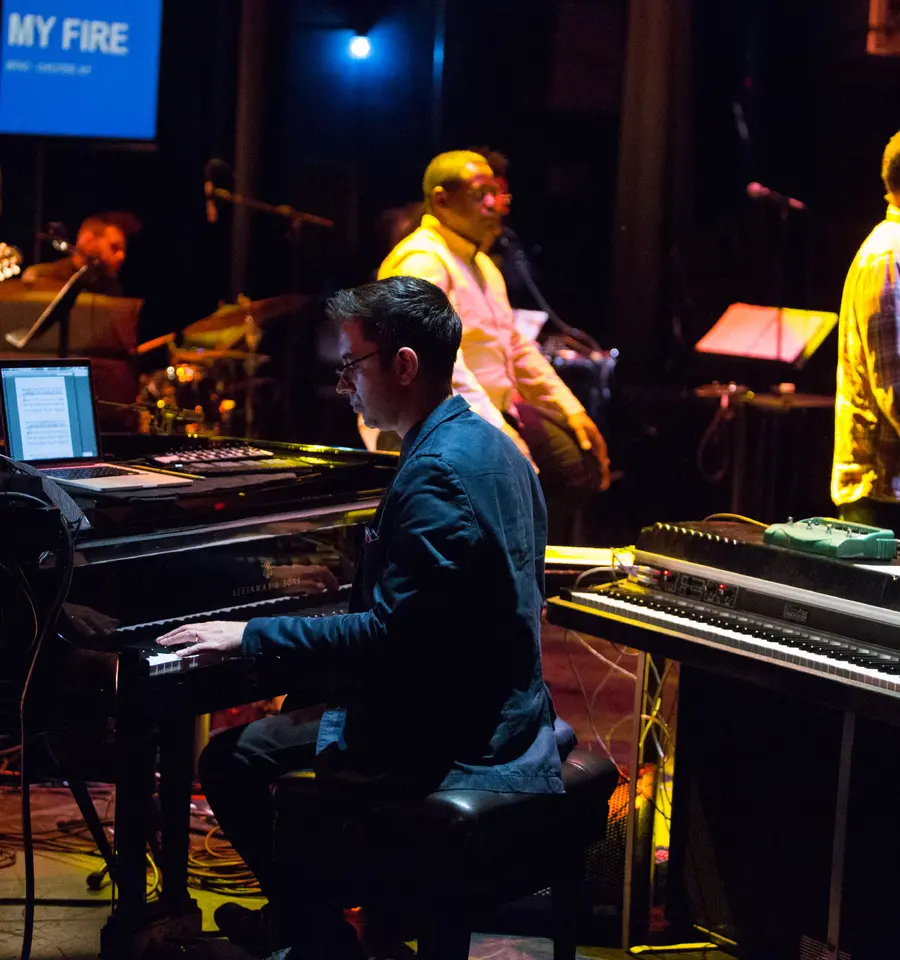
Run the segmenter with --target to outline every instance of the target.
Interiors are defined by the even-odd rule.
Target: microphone
[[[47,224],[45,231],[37,234],[38,238],[49,242],[57,252],[64,253],[68,253],[72,251],[73,246],[68,239],[68,232],[63,222],[51,222]]]
[[[219,218],[216,191],[216,182],[231,177],[230,167],[223,161],[217,158],[212,158],[204,165],[204,190],[206,215],[207,223],[212,224],[217,223]]]
[[[806,210],[806,204],[798,199],[781,194],[757,182],[752,182],[747,185],[746,190],[748,197],[755,200],[766,200],[790,209],[798,211],[802,211]]]
[[[218,220],[218,210],[212,181],[208,179],[204,181],[204,192],[206,200],[205,206],[206,212],[206,219],[209,224],[215,224]]]

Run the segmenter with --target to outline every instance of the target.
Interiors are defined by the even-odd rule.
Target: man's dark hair
[[[882,178],[888,193],[893,197],[900,197],[900,131],[889,140],[884,152],[882,163]]]
[[[402,347],[409,347],[416,352],[422,369],[430,376],[449,383],[462,335],[461,320],[441,289],[428,281],[414,277],[398,276],[339,291],[326,304],[326,315],[333,323],[356,322],[361,324],[365,338],[378,344],[383,364],[388,364]]]
[[[139,218],[129,211],[106,211],[90,215],[83,220],[79,227],[79,232],[87,231],[97,237],[102,237],[108,227],[112,226],[120,229],[127,239],[140,231],[143,225]]]

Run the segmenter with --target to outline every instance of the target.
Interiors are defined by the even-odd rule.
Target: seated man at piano
[[[552,704],[541,673],[540,634],[547,518],[538,478],[514,442],[452,393],[451,377],[461,338],[461,321],[443,292],[427,280],[398,276],[339,292],[328,304],[328,318],[340,324],[341,363],[337,389],[369,426],[394,431],[403,439],[397,474],[366,531],[347,614],[318,618],[280,617],[184,625],[158,640],[187,656],[210,650],[256,658],[260,669],[280,670],[287,687],[298,689],[321,671],[333,678],[320,722],[306,723],[289,711],[213,737],[200,759],[200,776],[209,802],[224,831],[259,880],[270,906],[257,912],[229,903],[215,911],[218,925],[231,939],[261,956],[289,944],[295,957],[307,957],[313,930],[331,946],[328,956],[366,956],[338,906],[320,901],[315,863],[296,863],[296,873],[310,894],[279,903],[280,884],[273,860],[271,783],[286,771],[313,768],[317,779],[359,804],[450,789],[551,794],[563,792]]]
[[[117,297],[123,296],[123,289],[119,278],[127,253],[128,238],[139,229],[140,223],[133,214],[125,212],[106,212],[89,216],[80,225],[74,245],[67,244],[67,256],[57,260],[35,264],[27,268],[22,275],[23,284],[30,289],[56,292],[87,262],[93,263],[83,282],[83,289],[88,292]]]

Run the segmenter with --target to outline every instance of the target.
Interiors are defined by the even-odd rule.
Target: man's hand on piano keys
[[[157,643],[162,646],[182,646],[173,652],[180,656],[192,656],[205,651],[214,651],[222,653],[234,653],[240,650],[246,622],[224,621],[212,621],[208,622],[184,625],[158,638]]]

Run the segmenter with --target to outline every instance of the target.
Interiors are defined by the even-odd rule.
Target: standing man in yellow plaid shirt
[[[851,266],[844,287],[839,324],[839,347],[835,417],[835,442],[831,494],[844,519],[886,527],[900,533],[900,317],[897,312],[900,295],[900,131],[888,143],[883,155],[882,175],[889,204],[885,220],[876,227],[861,246]]]

